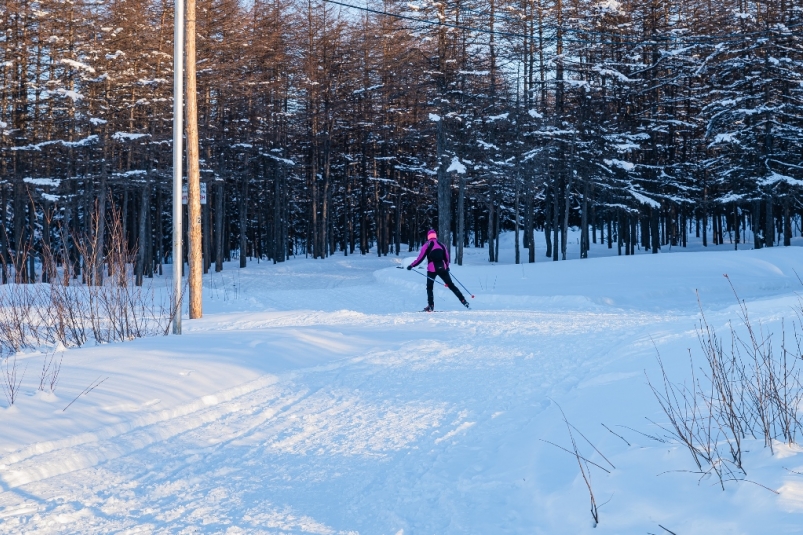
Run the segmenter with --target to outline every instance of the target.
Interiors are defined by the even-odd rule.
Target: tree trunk
[[[560,220],[559,195],[558,182],[556,177],[553,181],[553,209],[552,213],[553,219],[552,223],[553,245],[552,257],[553,261],[558,261],[559,257],[559,242]]]
[[[489,262],[495,262],[496,260],[495,256],[494,239],[494,204],[492,195],[489,192],[488,209],[488,221],[487,230],[488,234],[489,256]]]
[[[498,207],[495,211],[495,222],[494,226],[495,234],[495,261],[499,263],[499,252],[500,242],[499,237],[501,229],[501,211]]]
[[[0,261],[2,261],[2,284],[8,284],[8,279],[9,247],[8,241],[9,237],[7,222],[7,189],[4,185],[0,185],[0,233],[1,231],[0,238],[1,243],[0,248]],[[63,247],[67,246],[66,242]]]
[[[760,228],[761,202],[760,200],[754,200],[752,205],[751,224],[751,229],[753,233],[754,241],[754,249],[760,249],[762,246],[761,232]]]
[[[140,199],[140,206],[138,212],[138,227],[137,231],[138,237],[137,241],[135,279],[135,286],[142,286],[145,265],[146,247],[146,220],[149,204],[149,185],[146,183],[141,192]]]
[[[570,207],[570,200],[571,196],[570,194],[572,178],[570,173],[566,181],[564,196],[564,209],[562,226],[561,245],[561,252],[562,260],[567,260],[567,255],[568,226]]]
[[[589,242],[589,233],[588,229],[589,223],[588,211],[589,207],[588,198],[589,186],[588,181],[586,178],[583,182],[583,197],[581,219],[581,239],[580,258],[588,258]]]
[[[547,193],[545,201],[545,216],[544,231],[546,247],[546,251],[545,254],[546,258],[551,258],[553,253],[552,234],[552,220],[553,222],[552,212],[554,208],[554,203],[552,203],[548,194]]]
[[[515,259],[515,264],[520,264],[519,221],[519,217],[520,209],[519,204],[520,192],[520,180],[516,178],[514,212],[514,237]]]
[[[783,200],[783,242],[784,246],[791,246],[792,230],[792,224],[790,212],[790,204],[789,197],[785,196]]]
[[[463,250],[466,236],[465,235],[465,177],[460,174],[457,207],[457,250],[456,254],[457,264],[462,266],[463,262]]]
[[[13,195],[13,231],[12,235],[13,243],[13,260],[15,283],[19,284],[24,282],[23,273],[25,269],[24,261],[25,237],[24,227],[25,217],[25,199],[26,189],[21,179],[14,182]],[[75,196],[71,201],[71,206],[75,201]]]
[[[652,238],[652,253],[655,254],[659,251],[660,247],[659,224],[659,217],[658,208],[652,207],[650,209],[651,236]]]
[[[241,190],[238,197],[239,233],[239,268],[245,268],[247,264],[247,206],[248,180],[245,174],[241,178]]]
[[[35,206],[32,198],[31,197],[29,208],[28,244],[27,248],[28,268],[28,283],[32,284],[36,282],[35,259],[35,239],[36,221],[37,219]]]
[[[94,241],[95,259],[91,277],[92,281],[95,285],[102,285],[103,281],[103,270],[105,247],[106,205],[108,193],[107,188],[107,177],[108,171],[106,142],[104,137],[103,158],[99,186],[96,195],[95,204],[96,202],[96,220]]]
[[[451,248],[451,174],[446,172],[447,166],[445,159],[445,147],[444,118],[442,117],[438,122],[437,131],[437,153],[438,163],[437,180],[438,202],[438,233],[439,241],[447,248]]]
[[[42,253],[41,257],[42,265],[42,275],[41,279],[42,283],[49,283],[55,273],[55,263],[52,254],[52,250],[50,236],[51,228],[50,226],[53,214],[51,206],[49,202],[45,200],[42,207],[43,218],[42,223]]]
[[[526,226],[525,230],[525,234],[528,245],[528,263],[534,263],[536,258],[535,255],[534,225],[532,181],[529,178],[527,182],[526,206],[527,218],[525,221]]]
[[[218,272],[222,271],[224,254],[224,216],[223,212],[224,204],[224,182],[221,181],[216,189],[215,200],[215,237],[216,241],[215,250],[215,271]]]
[[[211,265],[211,221],[209,205],[209,194],[210,190],[208,182],[207,185],[206,183],[207,189],[206,204],[201,205],[203,225],[201,230],[202,238],[203,273],[207,274]]]

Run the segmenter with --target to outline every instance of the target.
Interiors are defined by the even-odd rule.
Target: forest
[[[197,0],[197,91],[201,178],[208,200],[202,207],[204,270],[222,270],[224,261],[252,258],[281,263],[295,254],[321,258],[336,254],[393,254],[419,246],[430,226],[453,245],[458,264],[464,247],[488,247],[488,261],[497,260],[499,232],[514,231],[526,250],[516,249],[516,263],[565,259],[569,227],[581,228],[581,257],[587,257],[590,244],[601,242],[623,254],[686,245],[687,236],[701,237],[702,242],[755,248],[789,245],[803,218],[800,190],[803,183],[803,4],[797,0],[471,0],[358,2],[354,0]],[[171,262],[173,3],[167,0],[2,0],[0,46],[0,243],[3,282],[33,282],[47,279],[47,258],[69,266],[74,277],[93,283],[107,254],[110,228],[120,228],[140,284]],[[544,230],[545,241],[536,243],[534,230]]]

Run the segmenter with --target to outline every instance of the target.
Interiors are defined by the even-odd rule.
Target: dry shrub
[[[101,228],[95,214],[92,222],[93,230],[87,235],[72,237],[62,228],[61,244],[74,243],[78,259],[72,258],[65,248],[58,254],[45,245],[42,250],[42,270],[47,283],[23,284],[28,268],[25,258],[16,259],[9,267],[16,282],[0,288],[0,353],[9,354],[28,348],[32,348],[61,343],[66,347],[80,347],[93,340],[97,344],[124,341],[157,334],[166,334],[176,311],[169,284],[160,292],[153,285],[139,286],[134,285],[133,266],[137,252],[129,248],[123,232],[119,210],[113,207],[107,214],[104,255],[100,255],[95,238]],[[83,264],[83,278],[74,277],[80,260]],[[18,265],[27,270],[25,274],[18,272]]]
[[[699,344],[705,357],[705,364],[697,374],[690,355],[691,376],[682,383],[674,383],[669,379],[659,354],[658,361],[662,376],[662,384],[659,388],[647,380],[670,424],[663,427],[672,438],[687,448],[702,475],[715,475],[723,489],[725,481],[744,480],[747,474],[743,462],[743,442],[747,437],[763,439],[765,447],[773,448],[774,440],[793,445],[802,431],[799,410],[803,401],[803,385],[799,363],[801,356],[801,320],[793,326],[795,346],[789,348],[786,338],[786,323],[782,322],[780,349],[776,349],[772,335],[750,319],[746,303],[740,299],[728,277],[739,306],[738,326],[730,325],[730,342],[727,347],[708,322],[700,304],[700,318],[697,330]],[[797,318],[803,318],[803,304]]]

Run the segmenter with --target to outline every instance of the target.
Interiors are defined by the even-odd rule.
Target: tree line
[[[523,236],[524,254],[516,244],[516,262],[566,258],[568,228],[581,228],[581,258],[597,240],[627,255],[642,247],[657,253],[665,244],[684,246],[690,232],[702,237],[703,245],[731,242],[756,247],[788,245],[801,215],[803,96],[803,7],[795,1],[583,0],[467,0],[353,3],[349,0],[197,0],[197,92],[201,179],[208,194],[202,213],[204,270],[219,269],[236,255],[282,262],[292,255],[396,254],[421,244],[426,228],[435,227],[455,248],[458,263],[464,246],[487,247],[489,262],[498,260],[499,232],[510,229]],[[172,90],[173,4],[167,0],[2,0],[0,46],[0,249],[3,280],[36,280],[37,258],[52,250],[89,283],[101,280],[109,214],[117,214],[140,281],[171,260]],[[545,243],[535,243],[535,229],[545,230]]]

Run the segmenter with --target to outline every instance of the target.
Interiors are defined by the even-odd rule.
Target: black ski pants
[[[447,270],[442,268],[440,268],[433,272],[427,271],[427,291],[428,305],[434,309],[434,298],[433,293],[435,278],[437,274],[441,279],[462,303],[466,300],[463,295],[453,282]]]

